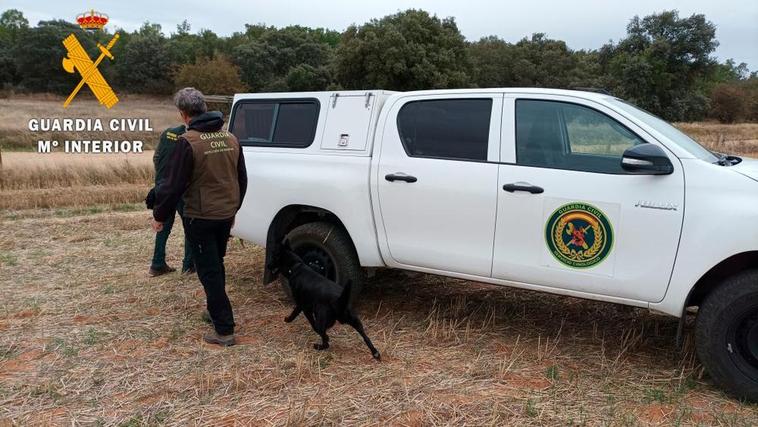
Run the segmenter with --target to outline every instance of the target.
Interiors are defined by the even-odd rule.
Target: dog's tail
[[[345,284],[339,297],[337,301],[337,309],[340,314],[344,313],[348,307],[350,300],[351,293],[352,289],[352,281],[348,280]]]

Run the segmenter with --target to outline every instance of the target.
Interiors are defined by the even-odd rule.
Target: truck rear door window
[[[319,114],[319,103],[315,100],[256,100],[254,101],[241,101],[236,105],[232,115],[231,131],[238,139],[241,145],[254,146],[271,146],[303,148],[310,146],[314,140]]]
[[[492,99],[441,99],[414,101],[405,104],[399,111],[397,121],[400,138],[407,154],[414,157],[440,158],[457,160],[486,161],[487,157],[492,105]]]

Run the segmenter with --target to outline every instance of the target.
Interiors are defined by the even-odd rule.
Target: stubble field
[[[332,332],[332,348],[318,353],[310,345],[318,340],[302,317],[290,324],[282,323],[291,308],[279,285],[261,285],[262,249],[233,241],[227,259],[228,287],[238,326],[239,346],[221,349],[202,343],[201,336],[209,328],[199,318],[205,300],[198,279],[176,273],[155,279],[146,276],[153,239],[146,212],[99,212],[64,209],[3,216],[0,222],[0,294],[0,425],[406,425],[756,425],[758,408],[731,399],[712,385],[695,358],[690,334],[681,352],[674,344],[677,320],[630,308],[436,277],[385,271],[367,282],[359,309],[370,336],[382,353],[382,361],[376,363],[353,330],[338,325]],[[181,228],[170,240],[169,264],[179,264]]]
[[[626,307],[491,286],[445,278],[388,271],[371,278],[364,289],[359,309],[369,334],[382,353],[382,361],[376,363],[353,330],[338,326],[332,332],[332,349],[317,353],[310,345],[318,340],[302,317],[289,325],[282,322],[291,307],[279,285],[261,285],[262,248],[233,240],[227,259],[228,287],[238,325],[240,345],[225,350],[202,344],[201,337],[208,328],[199,317],[205,301],[197,278],[176,273],[158,278],[147,278],[153,235],[149,228],[149,213],[139,204],[152,180],[150,153],[118,159],[3,152],[0,195],[0,425],[409,425],[758,425],[758,406],[737,402],[713,386],[694,355],[690,320],[683,350],[673,344],[678,320]],[[728,126],[698,123],[679,126],[705,144],[741,154],[758,153],[758,124]],[[169,264],[179,265],[181,229],[178,225],[169,242]],[[149,101],[170,109],[169,101]]]

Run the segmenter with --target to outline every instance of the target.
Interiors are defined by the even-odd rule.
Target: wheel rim
[[[335,263],[330,254],[320,246],[308,243],[304,243],[294,248],[295,253],[299,255],[310,268],[332,281],[336,281],[336,272]]]
[[[753,308],[752,310],[737,317],[730,330],[729,336],[731,345],[730,352],[732,359],[741,371],[754,380],[758,380],[758,308]]]

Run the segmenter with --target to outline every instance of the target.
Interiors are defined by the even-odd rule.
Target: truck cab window
[[[280,101],[242,102],[236,106],[232,116],[231,131],[238,139],[241,145],[256,146],[273,146],[303,148],[310,146],[314,140],[319,111],[319,105],[316,101],[282,100]]]
[[[538,100],[516,100],[516,140],[517,162],[520,165],[574,170],[601,173],[624,174],[620,161],[624,151],[631,147],[645,142],[623,125],[606,115],[590,108],[565,102]]]
[[[398,113],[397,122],[400,138],[407,154],[412,157],[440,158],[458,160],[487,161],[488,142],[492,104],[492,99],[442,99],[434,100],[413,101],[404,105]]]

